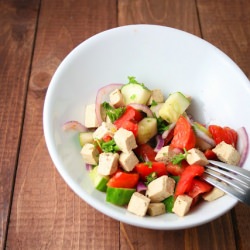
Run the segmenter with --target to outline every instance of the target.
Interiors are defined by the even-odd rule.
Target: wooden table
[[[164,25],[180,29],[201,37],[210,42],[226,53],[238,64],[249,78],[250,74],[250,1],[245,0],[55,0],[0,0],[0,127],[0,247],[4,249],[131,249],[246,249],[250,249],[250,208],[240,203],[234,209],[212,222],[195,228],[177,231],[157,231],[143,229],[121,223],[102,214],[91,207],[74,194],[58,174],[48,154],[43,134],[42,116],[45,94],[51,78],[57,67],[66,55],[77,45],[94,34],[107,29],[128,24],[143,23]]]

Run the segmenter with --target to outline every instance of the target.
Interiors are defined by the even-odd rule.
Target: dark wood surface
[[[43,134],[42,117],[44,100],[50,80],[58,65],[73,48],[86,39],[99,32],[111,28],[128,24],[144,23],[164,25],[180,29],[201,37],[213,44],[230,56],[241,68],[249,79],[250,73],[250,1],[245,0],[107,0],[0,0],[0,148],[0,248],[5,249],[168,249],[227,249],[250,249],[250,209],[241,203],[220,218],[201,226],[185,230],[175,231],[158,231],[139,228],[118,222],[96,211],[74,194],[62,179],[54,167],[47,150]]]

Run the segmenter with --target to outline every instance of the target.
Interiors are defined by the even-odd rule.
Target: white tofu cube
[[[151,105],[154,100],[157,103],[163,103],[164,101],[164,97],[162,91],[159,89],[155,89],[151,91],[151,95],[148,101],[147,105]]]
[[[102,175],[107,176],[112,174],[116,172],[118,168],[118,164],[119,156],[117,153],[101,153],[99,156],[99,163],[97,168],[97,172]]]
[[[189,165],[198,164],[204,166],[205,166],[209,163],[206,157],[203,152],[195,148],[191,148],[193,149],[188,150],[187,158],[186,159],[189,164]]]
[[[116,131],[114,135],[114,139],[116,144],[122,152],[129,152],[133,149],[137,147],[136,140],[133,133],[132,132],[127,130],[123,128],[121,128]]]
[[[151,216],[155,216],[160,215],[166,213],[165,206],[163,203],[150,203],[148,207],[147,214]]]
[[[160,161],[166,163],[164,164],[168,164],[171,160],[177,153],[173,151],[173,149],[169,146],[165,146],[161,148],[157,154],[155,158],[156,161]]]
[[[217,145],[216,146],[212,151],[217,155],[218,159],[226,163],[233,165],[238,165],[238,164],[240,160],[240,155],[238,151],[231,145],[226,143],[223,141]]]
[[[110,100],[110,104],[116,108],[120,107],[125,106],[123,98],[123,95],[122,95],[120,90],[119,89],[115,89],[115,90],[111,92],[109,96]]]
[[[172,211],[179,216],[181,216],[181,217],[185,215],[189,212],[193,199],[190,196],[186,195],[178,195],[174,203],[174,205]]]
[[[175,180],[170,177],[166,176],[168,175],[164,175],[156,179],[149,183],[146,193],[146,196],[150,198],[151,202],[159,202],[174,194],[175,182]]]
[[[94,128],[98,127],[98,124],[95,111],[95,104],[90,104],[86,106],[85,111],[85,123],[84,121],[85,127],[90,128]]]
[[[145,216],[146,213],[150,202],[150,199],[140,193],[136,192],[132,195],[127,208],[128,211],[139,216]]]
[[[128,171],[132,171],[137,163],[139,163],[139,161],[137,157],[136,156],[133,151],[131,151],[127,153],[123,152],[120,154],[119,161],[120,164],[124,170],[130,172]]]
[[[102,122],[101,126],[96,129],[93,134],[93,138],[95,139],[99,139],[99,140],[103,138],[105,136],[110,135],[112,137],[117,130],[115,125],[111,123],[107,122]]]
[[[86,164],[96,165],[98,164],[99,152],[97,148],[92,144],[90,143],[86,143],[82,148],[80,153],[81,153],[83,159]]]
[[[214,187],[211,191],[202,195],[203,199],[207,201],[212,201],[217,199],[221,197],[225,194],[224,191],[221,190],[216,187]]]

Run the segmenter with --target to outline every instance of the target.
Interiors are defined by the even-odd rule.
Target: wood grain
[[[1,65],[0,70],[0,91],[1,95],[0,102],[0,249],[4,246],[11,201],[16,169],[16,165],[18,157],[19,145],[21,135],[27,86],[31,61],[38,8],[39,1],[31,1],[0,1],[0,61]]]
[[[25,117],[15,189],[7,242],[7,248],[12,249],[111,249],[117,249],[119,242],[119,223],[106,217],[89,206],[73,193],[58,174],[53,165],[47,151],[43,135],[42,118],[43,106],[46,90],[52,75],[60,62],[74,47],[87,38],[97,32],[116,26],[116,1],[109,0],[105,1],[60,1],[43,0],[41,4],[33,62],[25,112]]]

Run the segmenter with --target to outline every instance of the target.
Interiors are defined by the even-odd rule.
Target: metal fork
[[[244,169],[239,167],[216,161],[209,160],[210,164],[205,167],[205,172],[203,175],[203,179],[214,186],[220,189],[226,193],[236,198],[246,204],[250,206],[250,171]]]

